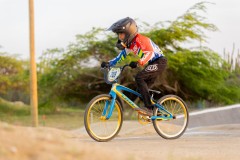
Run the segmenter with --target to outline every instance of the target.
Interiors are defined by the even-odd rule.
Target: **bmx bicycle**
[[[189,117],[188,109],[184,101],[179,97],[175,95],[166,95],[160,98],[158,101],[153,98],[154,93],[158,94],[161,92],[154,90],[148,90],[151,94],[151,101],[154,106],[153,112],[153,116],[148,116],[140,107],[127,97],[122,91],[129,92],[142,99],[142,95],[134,90],[128,88],[117,83],[119,78],[125,67],[129,65],[125,65],[121,67],[111,67],[102,68],[104,74],[104,78],[105,82],[112,85],[112,87],[109,94],[102,94],[95,97],[89,102],[85,110],[84,117],[84,122],[85,128],[89,136],[93,139],[99,142],[103,142],[108,141],[114,138],[119,132],[122,126],[123,120],[123,109],[121,103],[117,100],[117,96],[124,101],[138,113],[138,121],[143,124],[153,123],[154,128],[158,134],[162,137],[166,139],[175,139],[180,137],[185,131],[188,125]]]

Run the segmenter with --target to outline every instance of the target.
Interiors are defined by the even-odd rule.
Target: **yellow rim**
[[[109,121],[110,123],[112,119],[111,118],[115,118],[114,117],[110,117],[110,119],[108,120],[107,120],[101,115],[103,111],[104,106],[103,108],[100,104],[96,104],[99,103],[101,101],[105,101],[105,103],[108,99],[110,101],[112,100],[108,97],[102,97],[98,99],[97,99],[93,102],[89,108],[87,115],[87,126],[92,136],[93,136],[98,139],[108,139],[115,135],[119,128],[121,124],[122,119],[121,114],[120,106],[116,103],[115,102],[115,107],[113,111],[113,115],[112,116],[114,116],[115,111],[117,114],[117,122],[116,129],[114,126],[114,129],[108,136],[107,129],[108,131],[107,127]],[[94,116],[96,116],[96,120],[99,120],[99,124],[97,128],[100,130],[103,130],[103,132],[107,133],[106,134],[105,136],[101,136],[96,133],[93,128],[90,121],[90,118]],[[98,105],[97,109],[98,115],[90,115],[92,110],[93,110],[94,106],[95,106]],[[111,106],[109,106],[108,111],[110,107]],[[105,129],[105,132],[104,130]]]
[[[171,114],[176,115],[180,109],[184,111],[183,112],[182,115],[177,115],[176,119],[173,119],[165,121],[157,121],[159,122],[157,126],[158,128],[164,136],[169,137],[173,137],[177,136],[182,133],[185,128],[185,127],[187,123],[187,111],[185,106],[182,101],[177,98],[173,97],[169,97],[164,99],[160,102]],[[178,122],[176,121],[182,118],[183,118],[183,123],[181,129],[176,133],[171,135],[166,133],[167,132],[162,129],[167,127],[164,126],[167,126],[168,122]],[[175,126],[171,124],[172,125],[168,125],[168,127],[169,130],[173,129],[176,125]],[[169,109],[166,102],[169,101],[168,104],[170,104],[170,108]],[[178,108],[176,107],[179,106],[178,110],[176,111],[174,110]],[[159,125],[162,125],[162,127],[159,127]]]

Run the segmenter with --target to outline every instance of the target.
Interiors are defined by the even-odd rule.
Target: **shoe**
[[[143,108],[136,108],[133,110],[144,113],[148,116],[153,116],[153,110],[149,108],[145,107],[141,107]]]

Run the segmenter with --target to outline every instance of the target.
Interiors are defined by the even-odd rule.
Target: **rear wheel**
[[[184,101],[179,97],[175,95],[167,95],[163,97],[157,102],[160,104],[169,112],[175,117],[172,119],[167,120],[157,119],[153,121],[153,124],[156,131],[160,136],[166,139],[175,139],[180,137],[185,131],[188,125],[189,117],[189,115],[187,107]],[[158,110],[160,109],[156,108],[154,110],[154,116],[155,116],[159,115],[168,117],[168,114]]]
[[[110,109],[110,105],[112,100],[110,96],[105,94],[104,95],[100,95],[92,99],[87,106],[85,112],[84,119],[84,123],[86,130],[90,137],[97,141],[101,142],[108,141],[112,139],[117,135],[120,130],[122,125],[123,117],[122,109],[120,106],[119,102],[116,100],[112,114],[112,116],[108,119],[106,119],[106,114],[107,116]],[[102,116],[103,113],[106,106],[108,106],[105,116]]]

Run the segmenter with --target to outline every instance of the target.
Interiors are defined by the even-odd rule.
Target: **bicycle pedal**
[[[142,111],[138,111],[138,114],[145,116],[149,116],[148,115],[146,112]]]
[[[148,114],[150,113],[146,113],[148,112],[140,108],[134,108],[134,110],[138,112],[140,114],[146,116],[153,116]]]
[[[148,124],[152,122],[151,118],[149,116],[145,116],[141,114],[138,114],[138,122],[143,125]]]

